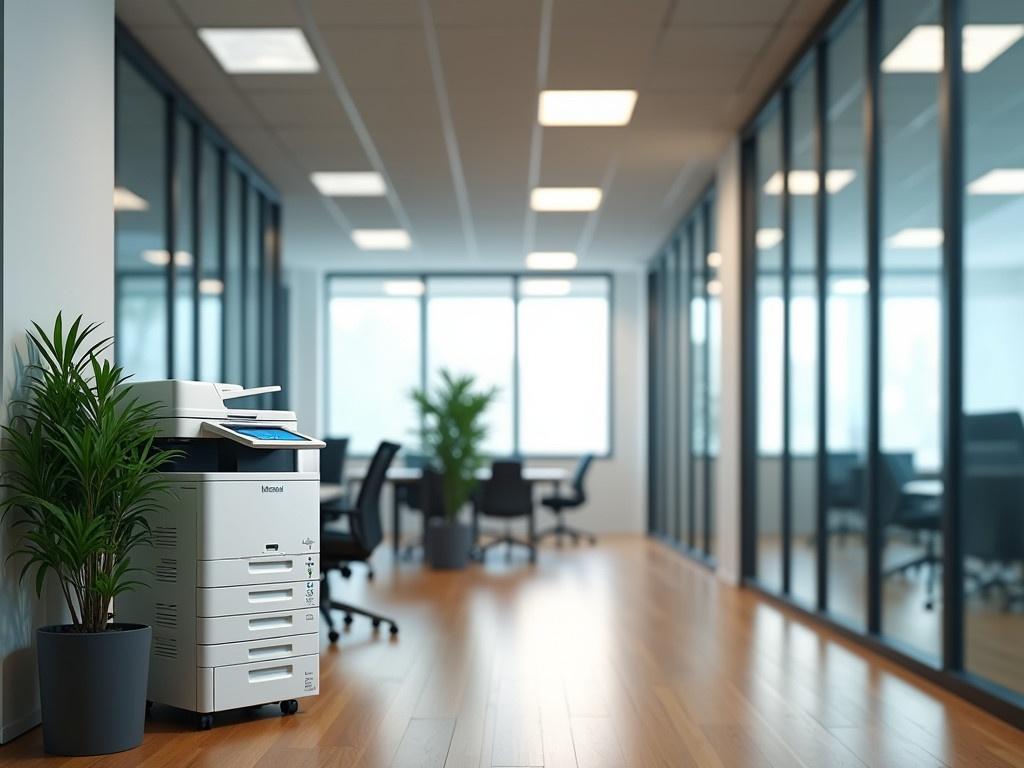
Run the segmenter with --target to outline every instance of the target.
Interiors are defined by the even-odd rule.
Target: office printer
[[[279,702],[283,715],[297,712],[299,698],[319,693],[319,450],[325,443],[298,432],[294,412],[234,407],[237,400],[281,390],[278,386],[244,389],[237,385],[175,380],[131,383],[132,397],[160,404],[158,449],[177,449],[182,455],[164,467],[173,493],[160,500],[163,509],[149,514],[153,547],[136,549],[132,564],[146,569],[149,586],[117,597],[115,608],[118,620],[148,624],[153,628],[148,703],[159,702],[195,712],[199,729],[211,728],[215,712]]]

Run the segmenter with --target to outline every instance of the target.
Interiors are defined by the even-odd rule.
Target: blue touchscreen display
[[[306,441],[306,438],[279,427],[259,427],[237,426],[232,425],[229,428],[238,433],[257,440],[272,441]]]

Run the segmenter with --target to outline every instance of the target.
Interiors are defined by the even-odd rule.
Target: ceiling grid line
[[[479,258],[479,250],[463,165],[452,115],[450,103],[430,0],[419,0],[419,7],[438,108],[442,126],[442,130],[468,255],[473,259]]]
[[[543,0],[539,31],[537,75],[537,94],[534,101],[534,109],[536,110],[540,92],[546,87],[550,56],[550,47],[554,0]],[[543,149],[543,129],[535,113],[532,126],[526,195],[528,201],[533,189],[539,185],[541,164]],[[536,215],[529,202],[526,207],[524,224],[523,247],[524,255],[533,251],[536,232]]]
[[[388,174],[381,156],[350,92],[332,56],[306,0],[296,0],[296,7],[302,20],[303,28],[335,95],[342,107],[364,152],[375,170],[385,181],[386,188],[385,195],[399,224],[415,242],[411,223]]]

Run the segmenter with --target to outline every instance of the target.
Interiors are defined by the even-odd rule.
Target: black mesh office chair
[[[343,611],[346,627],[353,622],[353,613],[370,618],[375,629],[383,622],[388,624],[392,635],[397,634],[398,626],[394,620],[364,609],[331,600],[328,573],[332,570],[338,570],[347,578],[349,564],[353,562],[367,562],[383,536],[380,514],[380,497],[388,469],[400,446],[394,443],[382,442],[372,459],[354,507],[338,507],[321,512],[321,590],[320,611],[328,624],[330,641],[335,642],[339,636],[330,614],[331,610]],[[335,529],[326,523],[344,516],[348,521],[348,530]]]
[[[495,535],[484,545],[478,545],[475,553],[481,560],[489,549],[501,544],[506,544],[509,558],[514,544],[528,549],[530,562],[536,562],[536,549],[534,545],[534,508],[530,484],[522,477],[522,463],[517,461],[495,461],[492,466],[491,478],[485,482],[477,495],[473,520],[474,527],[473,534],[474,541],[478,540],[479,533],[478,516],[501,518],[507,522],[504,533]],[[510,523],[514,518],[527,518],[528,536],[526,540],[515,538],[511,532]]]
[[[576,468],[571,485],[571,493],[567,495],[555,494],[541,499],[542,505],[551,509],[556,516],[556,525],[537,534],[536,540],[538,541],[549,535],[554,535],[558,546],[562,545],[563,536],[569,536],[576,545],[581,537],[588,539],[591,544],[596,544],[596,536],[588,532],[566,525],[564,519],[566,510],[579,508],[586,502],[585,484],[586,475],[593,460],[593,455],[584,455],[580,460]]]
[[[325,438],[326,447],[321,450],[320,457],[320,469],[321,483],[341,486],[343,495],[321,505],[321,517],[325,515],[330,519],[335,519],[344,514],[346,509],[350,509],[349,490],[345,483],[345,467],[349,442],[349,438]],[[351,574],[351,568],[347,565],[342,567],[341,572],[344,578],[348,578]],[[374,576],[374,571],[370,563],[366,562],[368,578],[372,580]]]

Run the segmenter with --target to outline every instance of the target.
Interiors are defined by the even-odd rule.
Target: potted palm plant
[[[488,431],[483,422],[484,414],[497,395],[497,389],[475,390],[475,378],[470,375],[457,376],[446,370],[441,370],[439,384],[433,393],[421,390],[413,391],[412,396],[420,413],[422,444],[435,470],[440,474],[441,495],[444,517],[429,519],[424,542],[425,557],[432,567],[449,569],[465,567],[471,545],[471,531],[467,524],[459,520],[459,514],[470,499],[477,483],[477,473],[484,462],[480,447]]]
[[[49,334],[36,323],[29,333],[29,360],[20,397],[11,404],[9,424],[3,427],[4,498],[0,505],[4,517],[10,516],[16,537],[11,556],[25,559],[20,578],[32,577],[37,595],[42,596],[48,578],[60,589],[71,622],[37,629],[37,655],[45,751],[71,755],[112,753],[140,745],[143,735],[151,630],[148,626],[116,623],[111,613],[118,595],[139,585],[131,562],[134,549],[149,545],[150,532],[145,517],[168,488],[158,471],[174,455],[154,450],[156,404],[140,403],[130,396],[123,369],[102,358],[113,340],[94,338],[98,324],[83,324],[81,316],[66,328],[59,313]]]

